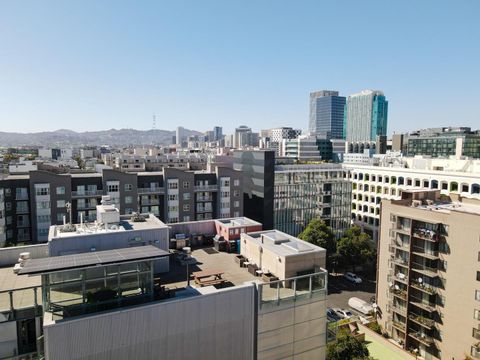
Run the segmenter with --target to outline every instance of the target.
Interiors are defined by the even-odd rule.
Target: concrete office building
[[[312,219],[319,218],[323,219],[339,237],[350,226],[351,210],[351,184],[348,178],[348,170],[343,169],[341,164],[310,164],[308,165],[276,165],[274,171],[274,228],[294,236],[300,234]]]
[[[101,173],[56,174],[43,171],[33,171],[26,175],[9,176],[0,181],[0,188],[4,192],[0,199],[0,228],[4,235],[2,244],[46,242],[50,225],[63,223],[65,217],[69,220],[71,212],[72,222],[80,222],[80,216],[88,223],[96,220],[96,207],[103,195],[109,195],[118,208],[121,214],[129,214],[133,212],[152,213],[165,222],[189,221],[243,215],[242,174],[229,168],[217,167],[212,171],[188,171],[165,167],[162,172],[129,173],[106,169]]]
[[[465,359],[467,354],[475,358],[480,358],[479,340],[480,336],[479,324],[480,316],[479,304],[480,298],[480,267],[479,262],[480,246],[478,240],[480,229],[480,201],[452,195],[450,201],[440,197],[440,190],[403,191],[401,200],[383,200],[382,205],[380,238],[378,254],[377,299],[380,312],[379,322],[398,345],[408,350],[414,350],[424,359]]]
[[[0,357],[17,355],[43,357],[47,360],[72,358],[85,359],[240,359],[325,359],[326,333],[326,296],[327,274],[324,268],[325,250],[278,232],[268,231],[241,234],[245,241],[261,242],[265,250],[265,262],[263,267],[271,273],[272,281],[253,275],[249,269],[238,266],[236,255],[220,252],[213,258],[201,248],[191,254],[198,259],[199,274],[212,273],[212,269],[220,270],[230,287],[217,289],[213,286],[194,285],[188,286],[186,280],[178,282],[187,269],[171,264],[168,272],[155,271],[155,262],[168,262],[168,253],[150,241],[141,246],[77,253],[75,249],[77,243],[66,234],[55,241],[67,243],[62,248],[70,255],[52,256],[36,254],[32,259],[26,260],[18,275],[0,270],[0,276],[14,286],[0,291],[0,295],[12,293],[11,297],[0,297],[0,315],[4,321],[0,322]],[[216,227],[209,221],[172,224],[172,231],[182,231],[190,238],[192,233],[214,236]],[[18,258],[20,253],[27,251],[34,253],[33,246],[0,250],[0,262],[4,263],[5,258]],[[135,240],[134,245],[142,245],[143,235],[117,229],[111,231]],[[103,242],[109,231],[100,231],[83,237],[96,237],[95,247]],[[16,285],[28,280],[33,285],[25,288]],[[134,222],[132,226],[145,227],[145,223]],[[252,252],[250,267],[257,256]],[[277,266],[279,255],[284,265]],[[17,332],[17,328],[29,330]]]
[[[343,164],[344,168],[350,171],[349,176],[352,183],[352,221],[371,234],[374,240],[378,239],[378,230],[380,223],[380,204],[383,199],[399,200],[403,190],[418,189],[439,189],[443,195],[456,194],[480,199],[480,161],[459,161],[442,159],[402,158],[399,163],[394,163],[394,159],[386,160],[393,163],[390,164],[382,163],[378,166],[353,164]]]
[[[183,127],[179,126],[176,129],[176,143],[177,147],[181,147],[183,142],[184,141],[186,136],[185,137],[185,132]]]
[[[233,135],[233,140],[232,147],[239,149],[252,146],[258,146],[259,138],[258,133],[252,132],[252,129],[243,125],[235,129],[235,133]]]
[[[289,158],[293,158],[302,161],[318,161],[322,160],[322,156],[320,152],[320,148],[319,141],[316,136],[310,134],[308,135],[302,135],[295,139],[284,139],[282,142],[282,149],[281,156]]]
[[[386,137],[387,133],[388,103],[382,91],[372,90],[364,90],[359,93],[348,96],[345,107],[344,120],[344,138],[349,142],[375,142],[378,135]]]
[[[213,129],[213,141],[219,141],[223,139],[223,131],[222,127],[216,126]]]
[[[309,127],[309,132],[321,137],[328,139],[343,139],[343,131],[344,111],[346,98],[338,95],[340,94],[336,91],[323,90],[310,93],[310,104]]]

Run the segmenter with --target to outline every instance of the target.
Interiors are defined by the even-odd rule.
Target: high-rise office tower
[[[184,136],[184,131],[185,129],[183,127],[179,126],[176,130],[176,144],[180,146],[181,146],[183,139],[185,135]]]
[[[344,117],[344,138],[350,142],[355,142],[376,141],[377,135],[387,135],[387,125],[388,103],[382,91],[374,90],[364,90],[359,93],[348,96],[346,103]]]
[[[345,103],[346,101],[345,97],[339,96],[337,91],[322,90],[320,91],[310,93],[310,106],[309,131],[319,137],[330,139],[343,139],[343,124]]]
[[[218,141],[222,139],[223,136],[222,131],[222,127],[216,126],[213,129],[214,137],[213,141]]]

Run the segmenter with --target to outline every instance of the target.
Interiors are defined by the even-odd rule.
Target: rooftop
[[[74,224],[76,230],[71,232],[62,232],[63,225],[51,225],[50,230],[49,239],[54,238],[62,238],[78,236],[85,236],[94,235],[102,233],[107,233],[127,231],[144,230],[148,229],[163,228],[168,227],[164,223],[152,214],[147,215],[149,216],[144,216],[144,221],[132,221],[130,215],[126,215],[120,216],[120,223],[110,223],[107,225],[97,222],[92,223]]]
[[[269,231],[264,231],[245,234],[243,236],[256,243],[261,247],[269,250],[281,257],[291,256],[308,253],[309,252],[324,252],[325,249],[316,246],[277,230],[267,230]]]
[[[223,219],[218,219],[214,221],[221,223],[224,226],[228,227],[249,226],[254,226],[259,225],[261,226],[262,224],[246,217],[239,217],[235,218]]]
[[[22,275],[27,274],[41,274],[72,269],[76,269],[102,265],[115,264],[127,262],[131,262],[141,260],[151,260],[170,255],[169,253],[156,247],[151,245],[94,252],[42,258],[28,260],[18,273]]]

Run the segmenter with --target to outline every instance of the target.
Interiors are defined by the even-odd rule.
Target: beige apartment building
[[[381,215],[380,238],[378,252],[377,297],[379,322],[397,344],[405,349],[415,351],[423,359],[465,359],[467,355],[480,360],[480,200],[463,198],[459,195],[441,196],[439,190],[403,190],[401,200],[393,200],[383,199],[381,207]]]

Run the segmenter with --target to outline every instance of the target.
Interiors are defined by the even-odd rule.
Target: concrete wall
[[[17,323],[14,321],[9,321],[11,322],[0,323],[0,358],[4,358],[16,355],[18,350],[17,349]]]
[[[258,320],[258,360],[275,359],[297,359],[295,360],[325,359],[326,333],[326,303],[325,296],[302,300],[281,302],[278,306],[275,305],[259,311]]]
[[[254,356],[254,323],[255,289],[253,284],[244,286],[226,289],[210,294],[196,296],[175,301],[169,301],[117,311],[56,323],[44,324],[46,360],[83,359],[99,360],[104,359],[128,360],[135,359],[183,359],[188,360],[207,359],[211,360],[240,359],[251,360]]]
[[[175,234],[193,234],[216,235],[214,220],[206,220],[202,221],[197,221],[177,223],[169,224],[170,232],[170,237],[173,238]]]
[[[25,252],[30,252],[31,258],[43,258],[48,257],[48,244],[40,244],[38,245],[33,245],[13,247],[4,248],[0,248],[0,266],[8,266],[12,265],[12,266],[18,262],[19,254]]]

